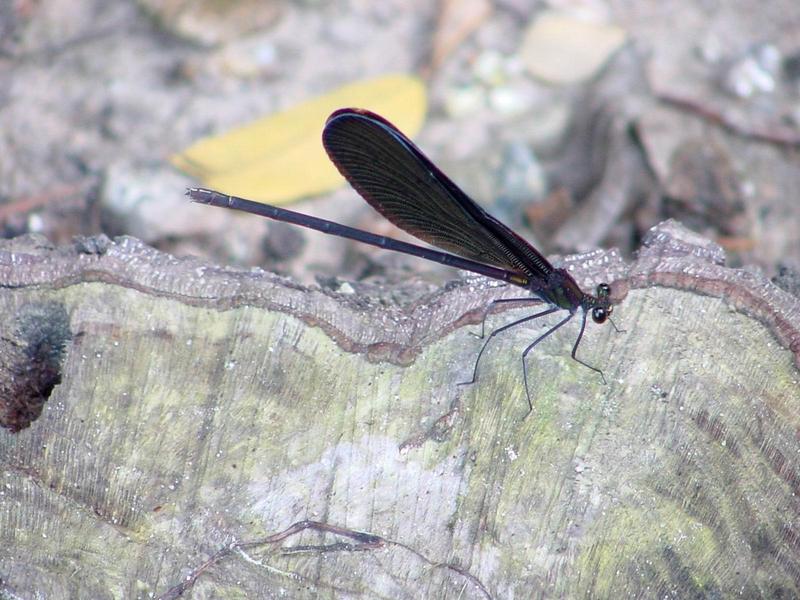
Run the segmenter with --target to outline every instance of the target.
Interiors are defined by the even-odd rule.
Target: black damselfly
[[[584,332],[588,313],[596,323],[604,323],[612,311],[609,285],[600,283],[594,295],[583,292],[569,273],[564,268],[556,268],[537,250],[509,228],[482,209],[428,159],[417,146],[387,120],[366,110],[349,108],[336,111],[327,119],[322,136],[323,144],[331,160],[356,191],[376,210],[399,228],[424,241],[455,254],[434,250],[288,210],[202,188],[189,188],[186,194],[195,202],[239,210],[426,259],[507,282],[526,289],[549,305],[547,309],[500,327],[489,334],[476,359],[470,384],[476,380],[479,361],[490,340],[496,335],[514,326],[563,310],[570,313],[528,345],[522,354],[524,381],[528,403],[532,410],[525,357],[537,344],[568,322],[582,309],[581,327],[571,353],[573,359],[600,374],[605,382],[602,371],[584,362],[575,355]],[[531,302],[530,297],[494,300],[485,310],[484,319],[493,305],[504,303]]]

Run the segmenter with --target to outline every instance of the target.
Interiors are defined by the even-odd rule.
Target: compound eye
[[[596,295],[601,298],[608,297],[611,291],[610,286],[606,283],[602,283],[597,286],[596,291]]]
[[[608,311],[603,307],[594,307],[592,310],[592,318],[595,323],[600,324],[606,321],[608,315]]]

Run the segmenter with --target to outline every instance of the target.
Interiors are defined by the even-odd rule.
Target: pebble
[[[529,27],[525,34],[520,51],[521,56],[530,74],[537,78],[552,84],[562,85],[578,83],[589,79],[598,73],[613,54],[622,46],[626,39],[626,32],[621,27],[576,18],[560,11],[544,11]]]
[[[217,0],[194,0],[190,3],[183,0],[138,0],[139,4],[158,21],[161,26],[166,30],[201,44],[210,46],[238,39],[244,34],[266,28],[277,20],[283,10],[281,3],[275,2],[264,2],[260,0],[240,0],[224,2]]]
[[[172,171],[153,167],[135,167],[119,163],[108,168],[100,193],[100,202],[104,220],[112,225],[113,229],[132,235],[148,243],[154,243],[165,238],[197,235],[216,229],[220,220],[218,212],[189,202],[182,191],[187,187],[187,179]]]
[[[759,94],[768,94],[775,91],[782,63],[782,55],[776,47],[770,44],[765,44],[756,48],[749,54],[733,64],[727,72],[724,78],[724,85],[728,92],[739,98],[749,98]]]
[[[482,86],[471,84],[451,88],[444,93],[444,107],[447,114],[450,118],[459,119],[475,114],[487,106],[487,92]]]
[[[498,195],[507,200],[522,203],[529,202],[533,199],[541,198],[544,194],[546,189],[546,179],[544,171],[535,154],[527,144],[519,141],[509,143],[505,150],[503,164],[500,174],[499,191]]]
[[[531,98],[522,90],[515,86],[509,85],[496,87],[490,90],[489,95],[489,105],[497,115],[511,117],[521,115],[531,108]]]
[[[479,81],[489,86],[497,86],[505,83],[507,77],[504,57],[498,52],[489,50],[481,53],[475,61],[472,67],[473,74]]]
[[[268,37],[259,35],[232,42],[222,47],[212,60],[212,65],[217,66],[222,73],[242,78],[251,78],[273,76],[279,74],[279,58],[277,50]]]

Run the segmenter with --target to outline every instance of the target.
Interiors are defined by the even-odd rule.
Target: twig
[[[796,130],[785,127],[768,127],[754,126],[748,127],[741,124],[723,112],[696,99],[685,97],[669,92],[657,92],[656,97],[661,101],[691,112],[737,135],[784,146],[800,146],[800,134]]]
[[[58,185],[37,194],[26,196],[12,200],[6,204],[0,205],[0,223],[4,222],[15,215],[24,214],[48,204],[54,200],[61,199],[84,194],[88,185],[86,181],[80,181],[80,182]]]

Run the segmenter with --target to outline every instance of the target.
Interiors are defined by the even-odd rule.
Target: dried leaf
[[[414,136],[420,130],[426,111],[426,90],[418,78],[405,75],[393,75],[346,86],[277,114],[271,115],[220,135],[203,139],[170,158],[171,163],[179,169],[201,180],[204,185],[231,194],[276,204],[287,203],[299,198],[334,190],[344,181],[329,160],[321,144],[321,133],[326,119],[333,110],[344,107],[366,108],[386,117],[409,136]]]
[[[166,30],[200,43],[210,45],[236,40],[249,33],[266,29],[279,18],[284,8],[283,3],[277,0],[205,0],[138,0],[139,4]]]

